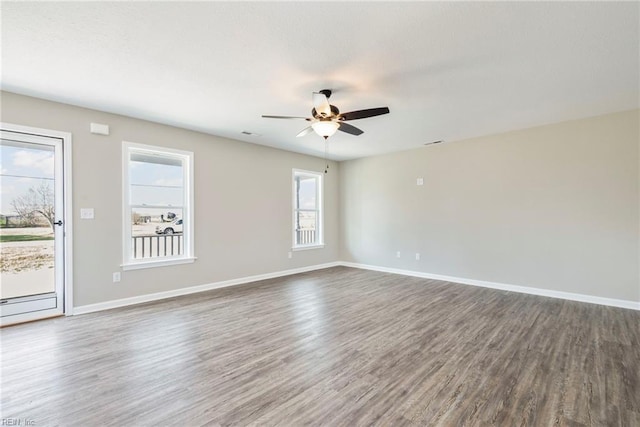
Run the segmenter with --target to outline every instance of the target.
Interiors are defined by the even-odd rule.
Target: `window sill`
[[[301,246],[297,246],[292,248],[292,251],[300,251],[305,250],[320,249],[324,248],[325,245],[323,244],[319,244],[317,245]]]
[[[175,265],[192,263],[198,258],[194,257],[187,257],[189,258],[170,259],[149,261],[130,263],[120,265],[123,271],[143,269],[159,267]]]

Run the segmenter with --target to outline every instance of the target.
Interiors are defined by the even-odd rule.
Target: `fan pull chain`
[[[327,160],[328,142],[325,138],[325,147],[324,158],[326,166],[325,169],[324,173],[326,174],[328,173],[329,165]]]

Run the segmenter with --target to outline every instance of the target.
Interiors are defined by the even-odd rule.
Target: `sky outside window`
[[[47,182],[53,192],[54,176],[54,147],[45,145],[38,146],[33,144],[28,145],[2,140],[0,147],[0,213],[7,215],[15,215],[11,202],[17,197],[27,194],[30,188],[35,188]]]
[[[177,208],[182,207],[184,202],[183,175],[183,167],[180,165],[171,165],[131,160],[129,164],[130,179],[131,191],[130,196],[132,205],[143,206],[164,206]],[[137,207],[135,211],[141,211]]]
[[[299,209],[316,209],[316,178],[300,178],[299,199]]]

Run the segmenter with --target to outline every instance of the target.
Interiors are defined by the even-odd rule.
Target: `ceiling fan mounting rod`
[[[323,89],[318,92],[326,96],[327,99],[330,98],[331,94],[332,94],[332,90],[328,89]]]

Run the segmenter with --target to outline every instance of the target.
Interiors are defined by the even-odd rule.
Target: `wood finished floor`
[[[106,425],[154,426],[245,425],[500,425],[605,425],[640,426],[640,312],[347,268],[339,267],[120,309],[5,328],[1,332],[1,416],[33,420],[36,426],[83,426]]]

